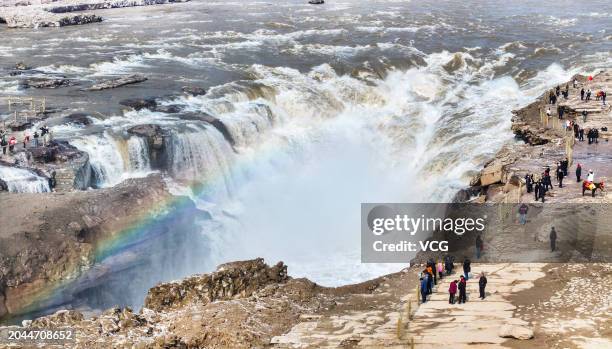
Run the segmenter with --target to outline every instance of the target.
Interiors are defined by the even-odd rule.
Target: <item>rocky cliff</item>
[[[33,311],[50,306],[54,303],[61,304],[69,299],[70,293],[60,297],[49,291],[62,284],[76,279],[95,262],[93,252],[99,242],[110,238],[146,214],[156,213],[164,208],[157,203],[166,201],[170,196],[160,176],[152,175],[146,178],[129,180],[113,188],[65,193],[29,194],[0,194],[0,199],[3,203],[3,208],[0,212],[0,222],[13,222],[13,224],[3,224],[0,236],[0,295],[4,298],[0,307],[0,318]]]

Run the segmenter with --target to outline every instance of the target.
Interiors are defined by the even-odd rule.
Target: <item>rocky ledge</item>
[[[80,11],[90,11],[106,9],[174,3],[186,2],[190,0],[60,0],[44,4],[37,2],[24,1],[7,4],[9,6],[4,6],[0,7],[0,23],[5,23],[10,28],[55,27],[59,27],[71,25],[78,25],[99,22],[103,20],[101,17],[92,13],[83,13]]]
[[[292,326],[305,319],[304,314],[337,308],[341,300],[352,294],[358,294],[364,297],[376,291],[385,279],[379,279],[350,287],[332,288],[321,287],[305,279],[295,279],[287,276],[287,266],[280,262],[272,266],[266,265],[262,258],[220,265],[214,273],[193,276],[180,281],[160,284],[150,289],[146,297],[144,309],[137,313],[128,308],[110,308],[98,316],[87,319],[80,312],[65,310],[31,321],[24,321],[23,325],[29,328],[73,327],[77,332],[75,348],[104,347],[170,348],[248,348],[269,346],[272,338],[290,330]]]
[[[158,204],[167,201],[170,196],[162,179],[158,174],[140,179],[130,179],[115,187],[91,191],[79,191],[67,193],[29,194],[0,193],[3,208],[0,212],[0,222],[13,222],[13,224],[3,224],[0,233],[0,318],[12,316],[51,306],[53,303],[62,304],[70,299],[51,298],[52,292],[47,291],[60,284],[74,280],[91,267],[95,261],[94,252],[99,242],[104,241],[128,227],[145,214],[158,214],[167,208]]]
[[[586,178],[589,168],[595,169],[598,178],[608,179],[612,174],[612,168],[603,160],[612,155],[612,149],[609,142],[612,116],[612,109],[609,103],[605,105],[594,96],[600,90],[610,92],[612,88],[612,71],[602,71],[589,80],[587,76],[575,75],[570,81],[559,85],[562,91],[569,87],[569,98],[565,99],[562,95],[558,97],[557,103],[549,105],[549,96],[552,91],[547,91],[531,104],[513,112],[512,129],[517,139],[524,141],[506,145],[496,154],[472,180],[469,188],[461,191],[456,195],[455,201],[488,202],[501,202],[510,203],[534,201],[531,194],[527,195],[525,178],[525,174],[534,174],[536,178],[549,166],[554,182],[556,163],[568,157],[573,170],[578,162],[583,166],[582,178]],[[563,189],[547,191],[545,200],[556,202],[572,202],[583,201],[572,170]],[[577,124],[585,130],[583,142],[576,139],[573,131],[565,130],[568,120]],[[588,129],[597,129],[599,133],[598,143],[592,145],[587,143],[587,133]],[[589,101],[580,99],[580,89],[593,90],[593,95]],[[602,202],[610,201],[604,192],[598,200]],[[586,121],[582,116],[583,111],[587,111]],[[551,109],[551,116],[546,115],[547,109]],[[559,117],[559,109],[563,109],[563,115]],[[575,79],[577,86],[572,86]]]

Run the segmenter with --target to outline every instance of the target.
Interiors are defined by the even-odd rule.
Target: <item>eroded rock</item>
[[[134,74],[136,75],[131,75],[108,80],[101,81],[93,85],[86,90],[92,91],[96,91],[115,88],[127,85],[132,84],[143,82],[147,80],[145,76]]]

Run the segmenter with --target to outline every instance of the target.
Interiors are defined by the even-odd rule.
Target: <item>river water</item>
[[[146,175],[152,171],[144,140],[127,134],[126,129],[139,124],[159,124],[172,136],[166,145],[171,153],[163,171],[176,194],[190,195],[197,207],[210,213],[213,218],[197,225],[206,246],[205,251],[178,244],[173,262],[153,264],[164,271],[134,286],[138,291],[126,299],[108,289],[98,307],[120,303],[140,306],[146,289],[162,276],[169,278],[212,270],[217,263],[261,256],[271,263],[284,260],[292,276],[306,276],[329,287],[364,280],[404,267],[359,263],[359,215],[361,202],[447,202],[505,142],[513,142],[510,126],[511,110],[524,105],[548,88],[568,80],[574,73],[592,73],[611,65],[612,14],[606,1],[592,0],[587,6],[571,1],[348,1],[330,1],[319,7],[300,1],[195,1],[181,4],[98,11],[106,20],[100,24],[54,29],[0,30],[0,61],[5,68],[22,60],[45,76],[56,75],[76,80],[77,86],[44,91],[19,88],[19,77],[0,76],[1,94],[47,96],[50,108],[66,108],[60,116],[79,110],[93,115],[93,125],[55,124],[54,135],[89,153],[97,187],[113,186],[126,178]],[[127,97],[165,96],[163,103],[182,107],[182,113],[121,111],[118,101]],[[132,73],[147,75],[148,82],[112,90],[89,92],[81,90],[97,80]],[[230,144],[215,127],[184,117],[184,113],[206,113],[219,118],[227,128],[235,144]],[[182,86],[200,86],[210,90],[205,96],[185,97],[179,93]],[[191,183],[205,184],[202,193],[193,193]],[[158,273],[151,266],[142,273]],[[157,243],[156,250],[169,248]],[[182,258],[187,250],[192,258]]]

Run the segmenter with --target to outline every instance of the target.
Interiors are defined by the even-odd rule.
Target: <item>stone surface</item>
[[[143,82],[147,80],[146,76],[138,75],[128,75],[130,76],[125,76],[113,79],[106,80],[100,81],[88,88],[87,90],[92,91],[98,91],[100,90],[116,88],[127,85]]]
[[[498,335],[504,338],[513,338],[521,340],[525,340],[533,338],[534,336],[533,330],[529,328],[524,326],[512,325],[503,325],[500,329]]]

